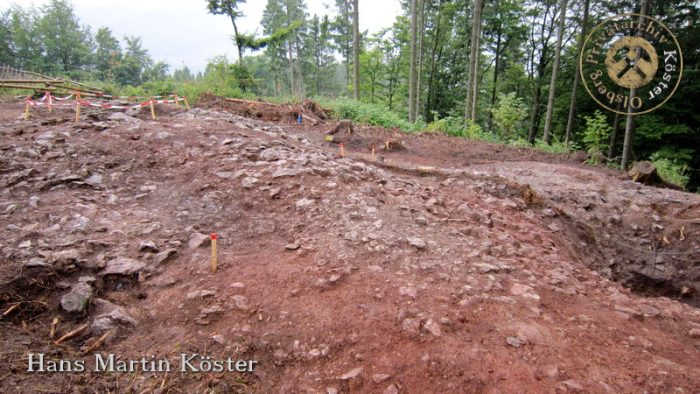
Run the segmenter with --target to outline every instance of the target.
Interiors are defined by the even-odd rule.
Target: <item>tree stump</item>
[[[302,108],[306,111],[310,112],[316,117],[321,120],[327,120],[328,116],[324,110],[323,110],[319,104],[312,100],[308,99],[302,102]]]
[[[647,185],[664,185],[666,184],[657,173],[657,170],[654,164],[648,161],[639,161],[641,162],[636,162],[633,166],[628,172],[629,177],[634,181]]]
[[[344,119],[339,122],[334,128],[325,133],[325,135],[334,135],[340,133],[344,133],[350,135],[351,135],[355,132],[354,127],[351,120]]]

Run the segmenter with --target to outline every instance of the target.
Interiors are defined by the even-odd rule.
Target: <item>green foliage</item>
[[[597,109],[592,116],[583,116],[585,123],[585,128],[583,138],[583,143],[584,143],[590,158],[588,160],[588,164],[599,164],[603,162],[604,154],[608,146],[609,135],[611,134],[612,128],[608,122],[607,116]]]
[[[263,49],[270,45],[280,45],[289,39],[303,24],[303,20],[297,20],[292,22],[289,26],[282,27],[265,37],[257,38],[254,35],[240,34],[233,38],[240,47],[252,50],[258,50]]]
[[[635,133],[642,142],[649,142],[654,143],[670,137],[689,133],[691,130],[686,124],[680,123],[669,123],[661,117],[655,114],[652,114],[643,116],[643,121],[637,123],[636,129]]]
[[[380,105],[360,102],[350,99],[339,99],[335,101],[324,102],[324,106],[330,107],[333,111],[336,117],[342,119],[349,119],[355,122],[364,124],[389,128],[399,128],[406,131],[412,131],[416,128],[402,117],[395,113],[388,110]]]
[[[493,118],[494,122],[500,131],[502,139],[509,139],[515,126],[523,121],[526,115],[526,110],[521,98],[516,96],[515,91],[507,94],[498,93],[498,103],[492,110]]]
[[[650,159],[655,165],[660,176],[667,181],[682,187],[687,187],[690,179],[690,169],[689,164],[693,158],[694,150],[688,148],[675,150],[665,147],[652,154]]]

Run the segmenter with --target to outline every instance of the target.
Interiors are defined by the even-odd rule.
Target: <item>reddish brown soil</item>
[[[0,233],[4,240],[0,254],[0,328],[4,361],[0,366],[0,392],[332,392],[422,393],[433,392],[502,393],[579,392],[602,393],[700,393],[700,196],[635,184],[613,170],[587,166],[570,157],[433,135],[410,135],[362,126],[346,147],[347,158],[338,158],[338,146],[324,142],[323,135],[333,124],[310,126],[242,118],[219,109],[168,112],[157,120],[109,121],[104,113],[75,126],[71,112],[34,113],[28,122],[21,120],[21,104],[0,102]],[[27,373],[28,353],[45,353],[49,359],[92,359],[95,352],[131,359],[154,356],[176,361],[180,352],[258,361],[253,373],[193,373]],[[60,299],[84,275],[94,275],[93,292],[86,312],[73,316],[61,310]],[[137,323],[116,322],[102,345],[84,355],[80,352],[104,334],[95,323],[106,308],[104,299],[118,306]],[[145,263],[134,275],[101,275],[106,263],[123,256]],[[218,273],[210,273],[210,247],[189,244],[192,234],[218,232]],[[58,316],[57,337],[86,323],[89,328],[59,345],[49,338],[51,321]],[[159,264],[156,254],[138,249],[142,241],[152,241],[159,250],[174,249],[175,256]],[[405,150],[385,152],[382,147],[386,140],[400,141]],[[30,267],[39,257],[45,266]]]

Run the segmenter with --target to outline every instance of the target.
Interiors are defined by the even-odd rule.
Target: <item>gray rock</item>
[[[398,394],[399,392],[399,391],[395,384],[390,384],[383,392],[383,394]]]
[[[134,327],[138,325],[138,321],[133,317],[122,307],[105,300],[100,299],[96,299],[95,302],[96,315],[91,326],[92,330],[96,332],[101,332],[125,326],[130,326]]]
[[[408,240],[409,245],[413,246],[420,250],[422,250],[426,248],[427,247],[427,243],[422,239],[417,237],[407,237],[407,242]]]
[[[130,258],[122,257],[117,257],[107,263],[105,268],[100,275],[107,275],[111,274],[122,275],[132,275],[137,273],[147,266],[144,263]]]
[[[313,199],[303,198],[294,203],[297,210],[304,210],[309,208],[315,204],[315,202]]]
[[[76,249],[70,249],[61,251],[58,252],[54,252],[51,256],[53,262],[58,265],[63,266],[75,263],[80,259],[80,252]]]
[[[35,196],[31,196],[29,199],[29,206],[33,208],[37,208],[40,200],[39,197]]]
[[[98,131],[102,131],[107,129],[110,127],[108,123],[104,122],[93,122],[92,124],[93,128],[97,130]]]
[[[497,273],[500,271],[500,267],[491,264],[485,263],[473,263],[472,265],[481,273]]]
[[[510,337],[510,336],[506,338],[506,340],[507,344],[513,347],[519,348],[520,347],[527,343],[527,341],[523,339],[515,337]]]
[[[153,260],[156,265],[159,265],[164,263],[168,261],[174,256],[178,253],[175,249],[170,248],[158,253],[154,255]]]
[[[385,381],[391,377],[391,375],[387,374],[375,374],[373,375],[372,376],[372,381],[376,384],[378,384]]]
[[[141,241],[139,244],[138,250],[142,252],[158,253],[160,249],[159,248],[154,241]]]
[[[200,309],[200,313],[202,317],[206,317],[211,314],[216,314],[224,312],[224,310],[221,306],[217,305],[213,305],[209,307],[203,307]]]
[[[428,319],[424,324],[423,327],[434,336],[439,337],[441,336],[441,329],[440,324],[436,322],[432,319]]]
[[[696,328],[694,328],[689,330],[688,335],[693,338],[700,338],[700,329]]]
[[[287,250],[294,251],[299,249],[300,247],[300,245],[299,244],[295,242],[296,243],[292,243],[285,245],[285,249]]]
[[[41,258],[35,257],[28,260],[30,261],[25,262],[24,266],[28,268],[30,268],[51,267],[52,265],[48,263],[43,259]]]
[[[510,290],[511,294],[514,295],[535,300],[540,300],[540,296],[533,291],[532,287],[519,283],[515,283]]]
[[[304,172],[304,170],[298,169],[294,169],[280,168],[273,173],[272,176],[273,179],[283,177],[293,177],[298,175]]]
[[[655,317],[660,315],[660,311],[656,308],[652,306],[644,304],[640,304],[642,305],[639,305],[639,310],[644,316],[649,317]]]
[[[426,225],[428,224],[428,220],[424,217],[420,216],[415,219],[415,222],[420,225]]]
[[[243,310],[247,310],[248,308],[248,301],[246,297],[244,296],[238,295],[234,295],[232,298],[237,309]]]
[[[92,287],[88,284],[84,282],[79,282],[71,286],[71,291],[62,296],[60,301],[62,309],[70,313],[83,313],[89,304],[92,296]]]
[[[214,297],[216,294],[216,292],[211,290],[193,290],[195,291],[188,292],[186,295],[186,299],[189,300],[199,298],[210,297],[208,296]]]
[[[258,181],[258,179],[254,177],[246,177],[241,181],[242,187],[247,189],[251,189],[255,186]]]
[[[199,233],[193,233],[190,237],[188,244],[189,249],[194,249],[202,247],[206,247],[210,245],[211,241],[210,236],[205,234]]]
[[[581,384],[576,381],[572,379],[563,382],[563,385],[569,390],[573,392],[583,392],[584,388]]]
[[[408,318],[401,321],[401,327],[402,331],[406,332],[409,336],[414,337],[418,336],[420,333],[420,319]]]
[[[399,288],[399,294],[405,296],[407,296],[413,299],[415,299],[417,295],[417,290],[415,287],[411,286],[403,286]]]
[[[94,187],[98,187],[102,185],[102,180],[103,178],[101,174],[92,174],[90,177],[86,178],[84,182],[89,185]]]
[[[355,241],[358,239],[359,235],[357,232],[358,231],[349,231],[351,232],[347,232],[344,236],[344,239],[350,241]]]
[[[340,380],[349,380],[358,378],[362,374],[363,370],[363,367],[357,367],[347,372],[339,377]]]
[[[124,121],[133,120],[134,118],[122,112],[116,112],[112,114],[106,119],[113,121]]]

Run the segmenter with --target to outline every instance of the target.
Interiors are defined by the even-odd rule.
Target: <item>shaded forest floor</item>
[[[135,392],[367,392],[390,393],[459,392],[699,392],[700,382],[700,195],[638,185],[616,171],[584,165],[572,157],[434,135],[409,135],[373,127],[358,127],[354,136],[340,135],[347,157],[339,158],[339,146],[323,139],[334,122],[294,125],[294,108],[281,106],[274,113],[249,111],[245,104],[213,104],[187,112],[159,106],[159,119],[92,113],[75,125],[72,112],[34,113],[29,121],[21,121],[21,103],[0,102],[0,233],[4,240],[0,252],[0,337],[5,362],[0,365],[0,392],[130,391]],[[48,359],[91,359],[94,352],[113,353],[126,360],[153,356],[176,361],[181,353],[257,361],[254,372],[192,373],[28,373],[28,353],[44,353]],[[219,271],[211,274],[208,233],[218,233]],[[57,344],[51,338],[53,318],[59,318],[54,339],[86,324],[78,334]]]

